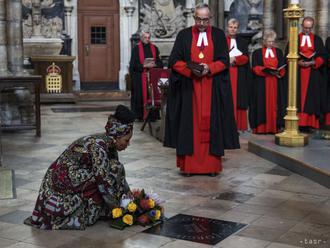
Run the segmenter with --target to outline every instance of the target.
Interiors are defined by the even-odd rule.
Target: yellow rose
[[[161,211],[160,210],[156,210],[155,216],[155,220],[158,220],[159,219],[161,215]]]
[[[133,216],[129,214],[127,214],[123,216],[122,220],[125,224],[130,225],[134,224],[133,223]]]
[[[118,218],[122,216],[122,209],[120,208],[114,208],[112,211],[112,217],[114,218]]]
[[[130,202],[127,207],[128,211],[131,212],[135,212],[137,208],[137,206],[134,202]]]
[[[150,208],[154,208],[155,206],[155,201],[153,199],[149,199],[149,206]]]

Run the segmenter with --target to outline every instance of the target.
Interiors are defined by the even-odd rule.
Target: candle
[[[294,4],[299,4],[299,0],[291,0],[291,2],[289,3]]]

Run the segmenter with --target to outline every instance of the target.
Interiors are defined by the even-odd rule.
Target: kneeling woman
[[[274,47],[274,43],[276,38],[276,33],[271,30],[265,30],[263,37],[263,47],[253,52],[252,59],[252,64],[253,76],[251,98],[251,104],[249,114],[250,125],[253,130],[253,133],[262,134],[273,133],[271,134],[277,133],[284,124],[284,119],[286,104],[286,91],[285,80],[281,79],[285,76],[285,64],[282,51],[278,48]]]
[[[94,224],[101,216],[108,216],[113,207],[118,206],[122,195],[131,192],[125,178],[125,173],[123,165],[118,160],[118,151],[126,149],[132,136],[134,113],[124,106],[119,104],[114,115],[110,115],[105,128],[107,132],[98,134],[82,137],[71,144],[48,169],[41,185],[35,207],[32,216],[25,220],[25,224],[29,224],[41,229],[74,229],[83,230],[87,226]]]

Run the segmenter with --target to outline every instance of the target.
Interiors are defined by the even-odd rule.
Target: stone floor
[[[228,151],[223,159],[224,171],[216,177],[202,176],[182,177],[175,166],[175,151],[162,146],[157,140],[140,131],[138,122],[130,147],[125,151],[120,153],[120,159],[125,165],[128,182],[132,188],[142,188],[159,193],[162,198],[166,200],[165,206],[166,216],[170,217],[180,213],[243,223],[247,226],[219,243],[214,247],[233,248],[257,248],[330,247],[330,190],[312,181],[286,170],[247,151],[247,139],[241,138],[242,150]],[[146,228],[134,226],[121,231],[110,228],[107,222],[101,221],[84,231],[41,231],[22,224],[23,219],[31,214],[41,180],[48,166],[74,139],[84,135],[102,131],[107,118],[108,112],[82,112],[54,113],[51,109],[53,105],[44,105],[42,109],[42,138],[36,138],[33,131],[23,131],[2,134],[4,165],[15,170],[16,199],[0,200],[0,248],[71,247],[162,247],[166,248],[211,247],[207,245],[143,233]],[[64,105],[56,105],[56,107],[71,107]]]

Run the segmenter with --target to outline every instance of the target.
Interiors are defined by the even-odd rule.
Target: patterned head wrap
[[[118,107],[117,107],[114,115],[110,115],[107,122],[105,127],[107,135],[112,137],[114,138],[118,138],[122,137],[126,135],[131,131],[133,130],[133,123],[136,115],[125,106],[123,105],[118,105]]]

